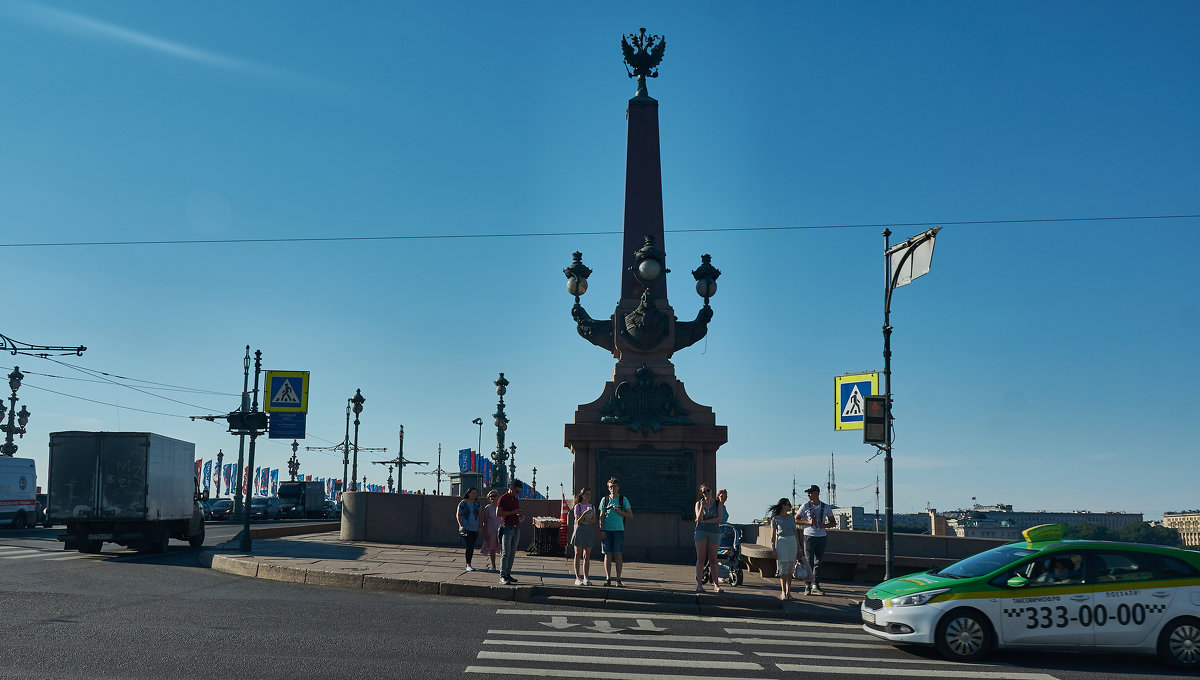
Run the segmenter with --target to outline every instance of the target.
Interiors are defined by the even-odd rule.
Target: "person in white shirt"
[[[820,583],[822,560],[827,539],[826,529],[836,526],[831,506],[819,500],[820,487],[812,485],[805,491],[809,500],[801,505],[796,511],[796,525],[803,528],[803,546],[805,555],[812,569],[812,585],[806,588],[805,595],[824,595],[819,587]]]

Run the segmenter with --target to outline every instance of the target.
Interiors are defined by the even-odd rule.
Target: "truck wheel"
[[[97,554],[101,552],[103,541],[85,541],[79,548],[80,553]]]
[[[204,544],[205,536],[205,529],[202,523],[198,533],[189,537],[188,539],[189,545],[193,548],[199,548]]]
[[[24,510],[16,514],[11,524],[12,528],[17,530],[24,529],[28,526],[28,524]]]
[[[160,525],[153,531],[157,531],[145,542],[145,551],[152,553],[164,553],[168,550],[170,535],[167,525]]]

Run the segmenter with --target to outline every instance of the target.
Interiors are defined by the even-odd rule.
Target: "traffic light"
[[[882,395],[864,396],[864,408],[863,441],[869,444],[886,444],[889,415],[887,405],[887,397]]]
[[[244,413],[238,410],[227,414],[226,419],[229,424],[229,432],[237,434],[243,433],[248,434],[256,433],[259,431],[265,431],[268,427],[268,415],[264,412],[255,411]]]

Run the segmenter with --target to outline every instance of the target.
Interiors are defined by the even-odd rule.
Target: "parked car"
[[[251,519],[281,519],[283,514],[282,504],[279,498],[273,496],[271,497],[253,497],[251,501]]]
[[[325,503],[324,518],[339,518],[341,514],[340,504],[331,500],[327,500]]]
[[[228,520],[232,512],[234,502],[230,499],[214,499],[207,502],[205,510],[206,520],[212,521],[219,520]]]
[[[894,643],[934,645],[944,657],[956,661],[976,661],[995,648],[1060,649],[1156,654],[1166,664],[1186,670],[1200,670],[1200,620],[1196,617],[1200,594],[1200,552],[1152,545],[1088,540],[1062,540],[1063,525],[1044,525],[1024,531],[1025,541],[1000,546],[938,569],[891,579],[871,589],[861,605],[864,632]]]

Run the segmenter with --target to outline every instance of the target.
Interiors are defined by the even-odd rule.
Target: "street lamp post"
[[[390,493],[394,493],[394,479],[392,475],[393,466],[388,464],[388,479],[387,477],[388,491]]]
[[[531,487],[536,495],[536,480],[537,468],[532,466]]]
[[[361,390],[356,388],[356,394],[350,400],[353,404],[352,409],[355,415],[354,424],[354,449],[351,480],[352,484],[351,490],[358,490],[358,488],[354,483],[357,473],[358,438],[360,421],[359,416],[363,410],[363,406],[365,399],[361,394]]]
[[[238,461],[235,472],[234,513],[236,517],[240,513],[249,511],[243,501],[243,489],[249,489],[244,477],[245,453],[245,446],[246,438],[244,434],[239,434],[239,440]],[[243,390],[240,408],[240,412],[244,414],[249,411],[249,369],[251,364],[250,355],[250,346],[246,345],[243,363],[244,371]]]
[[[516,474],[515,459],[516,448],[515,443],[510,443],[509,462],[509,479],[510,481],[517,478]]]
[[[343,444],[343,475],[339,494],[348,490],[351,479],[349,475],[350,445],[350,439],[349,434],[350,430],[351,400],[348,398],[346,408],[346,419],[345,434]]]
[[[288,468],[291,481],[296,481],[297,475],[299,468],[299,462],[297,456],[297,452],[299,445],[297,440],[293,440],[291,445],[292,451],[292,455],[288,463]]]
[[[471,422],[479,426],[479,434],[478,438],[477,447],[475,453],[480,453],[481,445],[482,431],[483,419],[476,417]]]
[[[258,398],[259,380],[261,369],[261,350],[256,350],[254,364],[254,383],[249,413],[245,413],[243,423],[249,433],[250,439],[247,457],[247,468],[253,467],[254,463],[257,437],[267,429],[268,419],[265,413],[258,413]],[[252,544],[250,532],[251,504],[250,498],[253,494],[247,486],[248,493],[243,508],[243,528],[240,535],[239,550],[245,554],[251,554]],[[252,420],[256,422],[247,422]]]
[[[497,410],[493,415],[495,425],[497,429],[497,446],[492,455],[494,465],[492,474],[491,487],[501,492],[505,490],[506,484],[504,479],[505,473],[505,461],[507,454],[504,447],[505,433],[509,422],[504,410],[504,397],[509,381],[504,378],[502,371],[495,382],[496,392],[499,396]]]
[[[221,485],[223,465],[223,450],[219,450],[217,457],[216,490],[216,496],[219,500],[221,496]]]
[[[22,438],[26,431],[25,427],[31,414],[24,405],[17,412],[17,392],[24,377],[17,366],[8,376],[11,390],[10,406],[7,410],[8,414],[8,422],[0,425],[6,434],[5,442],[0,448],[0,453],[6,456],[13,456],[19,447],[13,442],[13,435],[16,434]],[[0,420],[3,420],[6,408],[0,402]]]

